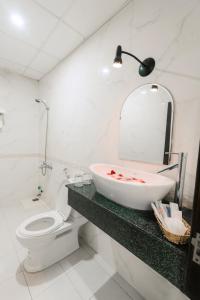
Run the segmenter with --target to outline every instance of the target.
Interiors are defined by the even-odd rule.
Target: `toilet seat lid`
[[[38,214],[29,218],[22,223],[19,227],[18,229],[21,235],[25,236],[26,237],[38,237],[43,235],[48,234],[56,230],[64,224],[63,219],[61,215],[56,211],[50,211],[44,213]]]

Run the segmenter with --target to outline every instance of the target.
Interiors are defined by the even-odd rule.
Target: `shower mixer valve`
[[[43,172],[43,170],[47,170],[47,169],[51,170],[54,168],[52,166],[47,163],[48,162],[43,161],[41,165],[40,164],[40,168]]]

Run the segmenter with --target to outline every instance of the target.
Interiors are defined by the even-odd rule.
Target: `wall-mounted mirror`
[[[122,108],[120,120],[120,143],[119,147],[120,151],[120,159],[140,161],[155,163],[169,164],[169,154],[167,154],[171,149],[172,130],[173,120],[173,111],[174,109],[172,96],[166,88],[158,84],[147,84],[138,88],[131,93],[126,100]]]

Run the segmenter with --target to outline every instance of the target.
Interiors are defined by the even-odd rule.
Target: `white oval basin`
[[[141,171],[137,170],[133,170],[118,166],[114,165],[104,164],[92,164],[90,168],[97,191],[104,196],[109,199],[124,206],[141,210],[151,210],[151,202],[163,199],[168,193],[174,185],[176,183],[174,181],[166,177],[156,174]]]

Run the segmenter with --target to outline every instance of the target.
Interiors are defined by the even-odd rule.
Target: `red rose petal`
[[[110,173],[108,171],[107,175],[113,175],[117,173],[113,170],[111,170]]]

